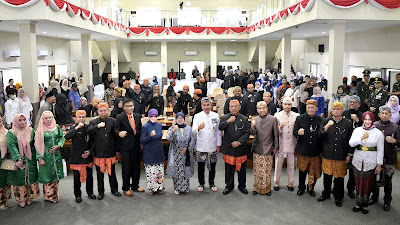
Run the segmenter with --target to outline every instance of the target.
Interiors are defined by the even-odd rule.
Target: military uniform
[[[367,83],[364,81],[360,82],[357,87],[357,95],[360,97],[361,101],[361,105],[359,110],[362,112],[369,111],[368,103],[364,103],[365,99],[367,99],[369,100],[371,94],[374,88],[374,85],[372,80],[368,80],[370,81]],[[363,72],[364,76],[367,75],[369,76],[370,75],[370,71],[366,70]]]
[[[400,92],[400,82],[395,82],[397,83],[393,84],[392,92]],[[396,95],[397,96],[400,100],[400,95]]]
[[[374,107],[375,109],[375,111],[373,113],[376,119],[378,116],[379,107],[385,105],[388,99],[388,95],[387,91],[382,88],[378,90],[377,89],[373,89],[371,92],[368,103],[368,107]],[[382,82],[382,78],[380,78],[376,77],[374,81],[375,82]]]

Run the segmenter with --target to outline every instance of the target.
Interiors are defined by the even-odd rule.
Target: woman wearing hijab
[[[7,210],[7,209],[12,207],[11,200],[10,202],[11,196],[11,187],[10,185],[6,183],[7,177],[7,171],[3,170],[0,169],[0,211],[2,211]],[[0,118],[0,153],[1,151],[0,160],[0,166],[2,162],[2,159],[6,158],[7,152],[7,143],[6,138],[8,130],[3,126],[3,123],[1,115]]]
[[[318,106],[317,104],[318,109],[316,113],[319,116],[324,117],[324,113],[325,109],[324,106],[325,100],[321,93],[321,88],[317,86],[313,88],[313,94],[310,99],[316,100],[318,104]]]
[[[344,109],[344,111],[348,110],[348,102],[350,98],[350,96],[346,94],[345,86],[341,85],[338,87],[337,93],[332,96],[332,101],[331,99],[328,109],[329,114],[331,112],[332,104],[332,103],[336,102],[340,102],[343,103]]]
[[[374,126],[374,114],[368,111],[362,115],[363,126],[355,129],[354,130],[348,144],[352,147],[355,147],[355,149],[352,161],[354,178],[356,185],[356,205],[353,209],[354,212],[362,211],[363,215],[368,213],[368,203],[369,197],[375,182],[375,174],[379,174],[383,163],[384,147],[384,137],[381,131]]]
[[[16,84],[16,91],[18,91],[21,87],[22,89],[22,83],[18,82]]]
[[[25,118],[27,118],[27,125],[28,127],[32,125],[31,121],[33,108],[29,98],[26,95],[24,88],[20,88],[17,95],[16,102],[18,103],[19,107],[19,112],[23,114],[24,114]]]
[[[158,85],[159,84],[156,76],[153,76],[153,78],[151,84],[153,86]]]
[[[72,117],[72,108],[70,104],[67,100],[64,94],[58,94],[56,95],[55,114],[56,114],[55,117],[58,125],[62,126],[66,125],[70,125],[74,124],[74,121]]]
[[[79,79],[78,86],[78,88],[77,86],[80,96],[84,96],[88,91],[88,88],[83,78],[84,77],[80,77]]]
[[[61,87],[61,93],[64,94],[67,98],[70,91],[70,87],[68,85],[68,79],[63,79]]]
[[[143,160],[147,177],[147,187],[149,196],[154,194],[152,193],[159,193],[161,194],[164,189],[164,153],[162,143],[162,125],[157,121],[158,113],[156,109],[150,109],[148,113],[149,121],[143,125],[140,140],[140,142],[143,146]]]
[[[272,85],[271,80],[268,80],[266,83],[265,87],[264,85],[265,92],[267,92],[271,93],[271,96],[273,96],[274,88]]]
[[[166,138],[171,142],[169,148],[168,160],[167,173],[172,177],[174,185],[175,194],[179,194],[182,192],[189,192],[190,183],[189,182],[189,178],[193,176],[194,170],[193,155],[192,153],[194,148],[195,142],[195,136],[193,135],[191,127],[185,124],[185,116],[182,112],[176,113],[176,125],[169,128]]]
[[[400,109],[399,104],[399,100],[397,96],[394,95],[390,97],[388,102],[387,105],[390,109],[391,107],[391,116],[390,121],[396,124],[398,124],[400,119],[399,111]]]
[[[27,126],[27,118],[22,114],[17,114],[13,119],[13,128],[7,132],[7,142],[10,159],[16,161],[17,171],[8,171],[7,178],[7,183],[13,186],[13,190],[15,198],[21,208],[23,208],[32,204],[32,200],[40,195],[40,190],[37,182],[38,174],[36,159],[36,151],[34,145],[34,130],[30,127]]]
[[[86,191],[90,199],[96,199],[96,197],[93,193],[93,178],[92,174],[93,162],[93,158],[89,150],[90,149],[89,140],[89,136],[87,132],[88,125],[85,124],[86,116],[86,112],[83,110],[76,110],[76,116],[77,120],[76,125],[73,126],[65,136],[65,140],[72,140],[72,148],[70,152],[70,167],[73,171],[74,175],[74,193],[77,203],[82,203],[81,193],[81,183],[86,183]]]
[[[39,162],[38,182],[43,184],[44,199],[49,202],[56,203],[59,201],[59,180],[64,178],[63,169],[62,159],[60,149],[64,144],[65,140],[61,128],[57,125],[53,115],[50,111],[46,111],[41,115],[38,127],[35,133],[35,138],[36,156]]]
[[[124,113],[123,104],[123,99],[121,98],[117,98],[115,101],[113,110],[111,112],[110,117],[112,117],[116,119],[116,117],[122,113],[123,111]]]
[[[50,81],[50,88],[51,86],[50,90],[56,89],[57,91],[57,93],[61,93],[61,89],[59,84],[60,83],[55,80],[51,80],[53,81]]]

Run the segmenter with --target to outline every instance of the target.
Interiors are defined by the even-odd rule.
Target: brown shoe
[[[144,192],[144,189],[140,187],[134,190],[136,192]]]
[[[130,190],[126,191],[124,191],[124,194],[129,197],[132,197],[133,196],[133,192]]]

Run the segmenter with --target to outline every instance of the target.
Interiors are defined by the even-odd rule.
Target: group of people
[[[248,194],[246,187],[246,163],[248,159],[248,144],[251,144],[254,175],[253,195],[271,195],[272,165],[275,161],[275,168],[273,190],[279,191],[281,187],[280,179],[285,159],[287,163],[288,178],[287,189],[294,192],[295,156],[299,173],[297,195],[303,195],[307,191],[312,196],[316,195],[314,188],[317,181],[323,174],[323,192],[317,201],[326,201],[333,194],[336,206],[341,207],[344,196],[344,178],[349,172],[348,195],[357,201],[352,211],[368,213],[368,206],[378,201],[379,186],[385,186],[384,211],[390,210],[393,175],[397,161],[397,148],[400,144],[400,130],[397,125],[399,117],[399,101],[395,94],[389,97],[382,84],[382,78],[375,79],[372,86],[367,79],[359,83],[361,96],[353,94],[345,98],[334,99],[327,105],[321,94],[321,89],[315,86],[317,79],[309,76],[304,76],[304,82],[292,80],[289,86],[286,77],[282,76],[277,98],[273,92],[257,88],[252,76],[244,89],[242,86],[233,86],[233,96],[227,99],[224,108],[224,115],[220,116],[212,110],[212,100],[207,96],[206,81],[200,77],[196,83],[193,98],[189,93],[189,86],[184,86],[182,91],[175,93],[173,79],[166,95],[167,104],[174,107],[175,122],[166,132],[166,139],[170,142],[165,173],[172,177],[175,194],[190,192],[190,179],[194,173],[194,162],[198,167],[198,192],[205,192],[205,167],[209,170],[208,184],[212,192],[219,191],[214,182],[218,155],[221,151],[225,167],[225,187],[222,194],[227,195],[235,188],[234,173],[238,172],[238,191]],[[11,184],[20,207],[32,204],[32,200],[40,195],[38,183],[43,183],[44,199],[53,202],[59,202],[59,180],[63,178],[63,167],[60,150],[66,140],[72,140],[69,162],[74,176],[74,193],[77,203],[82,202],[81,184],[86,182],[86,192],[91,200],[105,198],[104,173],[108,172],[111,194],[120,197],[115,171],[116,157],[120,155],[123,182],[122,187],[123,194],[132,198],[134,192],[145,192],[139,185],[141,157],[143,159],[148,195],[161,194],[164,190],[164,153],[162,141],[163,134],[162,125],[156,120],[164,111],[164,99],[157,84],[152,87],[147,79],[131,88],[132,79],[122,81],[124,87],[117,87],[109,75],[103,101],[94,99],[88,109],[85,99],[72,83],[68,96],[75,91],[80,98],[70,97],[67,102],[65,94],[54,89],[46,93],[46,101],[39,110],[34,131],[28,124],[29,117],[22,113],[16,113],[7,125],[10,130],[0,127],[0,138],[1,158],[15,160],[16,169],[0,172],[0,210],[10,208]],[[70,117],[69,127],[63,131],[55,119],[60,118],[59,113],[63,108]],[[230,78],[232,72],[227,70],[223,87],[231,88],[231,81],[236,84],[238,78]],[[96,169],[98,192],[97,197],[93,192],[93,165]],[[192,123],[185,121],[189,113],[188,105],[195,109]],[[147,113],[148,121],[142,125],[142,119]],[[252,143],[248,143],[250,135],[254,136]],[[238,68],[235,72],[241,76],[242,71]],[[25,95],[18,93],[21,102]],[[339,90],[345,92],[346,88],[340,86]],[[363,77],[370,77],[367,70]],[[94,117],[86,124],[87,117]],[[139,74],[130,74],[137,79]],[[327,81],[321,78],[324,87]],[[59,110],[54,105],[60,103]],[[72,120],[72,111],[76,118]],[[369,108],[362,107],[365,103]]]

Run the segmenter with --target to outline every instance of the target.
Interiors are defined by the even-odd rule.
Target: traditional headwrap
[[[391,113],[391,108],[387,106],[381,106],[380,108],[379,106],[379,111],[380,113],[384,111],[389,111],[387,112]]]
[[[189,86],[188,85],[184,85],[183,88],[184,89],[185,88],[189,89]]]
[[[93,101],[91,102],[95,102],[99,103],[99,100],[95,98],[91,100]]]
[[[107,103],[103,102],[101,103],[99,103],[97,108],[98,108],[99,111],[101,108],[107,108],[108,110],[109,107]]]
[[[21,87],[18,91],[18,94],[19,106],[20,111],[22,112],[22,110],[25,106],[30,105],[31,105],[30,99],[28,98],[24,89],[24,88]],[[21,92],[24,91],[24,95],[25,96],[21,97]]]
[[[374,116],[372,112],[368,111],[364,112],[362,116],[362,118],[363,122],[367,114],[368,115],[369,115],[372,121],[371,126],[369,127],[365,127],[364,123],[363,125],[363,129],[368,130],[375,128],[374,123],[373,125],[374,121]]]
[[[229,106],[233,105],[234,104],[238,105],[239,107],[240,105],[240,104],[238,100],[236,99],[234,99],[229,102]]]
[[[40,118],[40,120],[37,129],[35,133],[35,147],[38,153],[43,157],[44,157],[45,148],[44,139],[44,132],[54,132],[57,127],[55,119],[53,113],[49,111],[44,111]],[[52,120],[51,124],[46,126],[44,123],[44,117],[48,116],[46,115],[50,115],[53,117]]]
[[[284,97],[282,101],[282,103],[291,103],[292,105],[292,101],[290,97]]]
[[[360,97],[356,95],[352,95],[351,97],[350,95],[350,100],[355,100],[359,102],[360,104],[361,102],[361,101]]]
[[[259,107],[264,106],[264,107],[268,107],[266,102],[264,101],[261,101],[257,102],[256,108],[258,109]]]
[[[115,88],[114,90],[119,92],[122,93],[122,88],[120,87]]]
[[[144,82],[147,82],[145,81],[149,82],[149,79],[144,79],[143,83]]]
[[[7,153],[7,142],[6,138],[8,130],[6,129],[5,128],[1,122],[0,127],[0,134],[1,132],[0,141],[0,146],[1,156],[0,154],[1,159],[5,157]]]
[[[20,127],[18,126],[19,120],[22,116],[26,119],[25,115],[21,114],[16,114],[13,119],[13,123],[12,130],[13,130],[18,142],[18,147],[21,157],[25,156],[26,157],[30,160],[32,159],[32,155],[31,151],[30,140],[31,136],[32,128],[28,127],[26,123],[25,127]]]
[[[154,115],[156,115],[158,118],[158,111],[155,109],[150,109],[148,112],[148,116],[151,117]]]
[[[175,117],[175,120],[177,120],[178,116],[182,116],[185,121],[185,117],[184,113],[180,112],[178,112]],[[183,128],[187,126],[186,125],[185,123],[181,124],[183,125],[175,124],[178,125],[179,128]]]
[[[242,91],[242,88],[239,86],[235,86],[233,89],[233,91],[239,90]]]
[[[16,90],[18,91],[22,86],[23,85],[19,82],[17,82],[16,85]]]
[[[81,116],[86,116],[86,111],[84,110],[77,110],[75,114],[76,114],[76,117]]]
[[[194,92],[194,94],[201,95],[202,94],[202,90],[200,89],[195,89]]]
[[[397,96],[394,95],[390,97],[388,102],[387,105],[391,110],[392,117],[391,115],[390,121],[396,124],[399,122],[400,118],[399,110],[400,110],[399,104],[399,100]],[[394,106],[391,105],[390,101],[391,99],[395,99],[396,103],[396,105]]]
[[[211,103],[211,99],[208,97],[205,97],[201,98],[201,103],[208,102],[209,102]]]
[[[79,99],[87,101],[87,98],[83,96]]]
[[[331,108],[339,108],[343,109],[344,107],[342,102],[333,102],[331,106]]]
[[[312,99],[306,101],[306,105],[313,105],[317,107],[318,106],[318,102],[316,100]]]
[[[139,84],[135,84],[134,87],[135,88],[140,88],[140,85]]]
[[[199,82],[204,83],[205,83],[205,79],[203,78],[202,77],[199,81]]]

